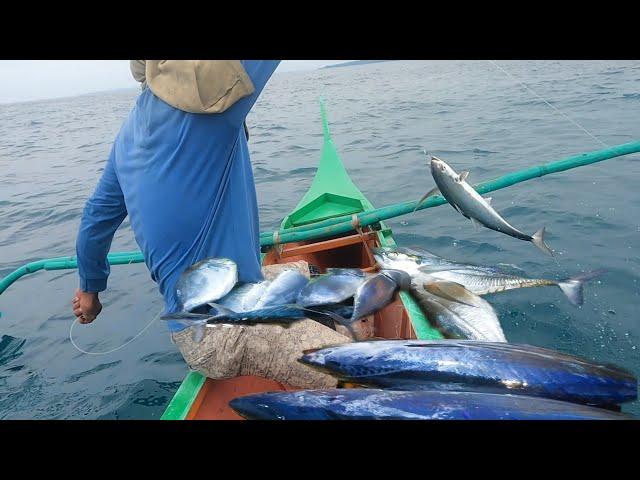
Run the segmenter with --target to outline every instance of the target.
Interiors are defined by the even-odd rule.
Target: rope
[[[353,214],[351,218],[351,224],[353,228],[359,235],[364,246],[367,255],[370,262],[373,267],[377,267],[377,262],[366,239],[360,224],[360,220],[357,214]]]
[[[273,233],[273,244],[278,260],[280,260],[283,249],[283,247],[280,243],[280,232],[276,229]]]
[[[554,106],[549,103],[549,102],[539,95],[523,82],[516,78],[502,67],[493,61],[488,59],[489,64],[490,63],[507,75],[509,77],[518,83],[532,93],[537,98],[542,101],[548,106],[566,118],[566,119],[604,147],[608,147],[609,146],[599,139],[585,128],[584,127]]]
[[[113,349],[103,352],[93,352],[87,351],[78,346],[73,339],[72,335],[74,326],[78,322],[78,318],[74,319],[70,325],[69,334],[69,339],[72,345],[80,352],[89,355],[104,355],[112,353],[121,349],[131,343],[139,337],[159,318],[162,313],[163,309],[161,309],[155,317],[138,333],[132,338],[123,344]]]

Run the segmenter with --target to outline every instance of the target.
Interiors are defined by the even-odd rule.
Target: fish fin
[[[424,284],[423,287],[427,292],[453,302],[460,303],[473,307],[480,307],[482,304],[478,297],[460,284],[455,282],[440,281],[438,282],[429,282]]]
[[[532,243],[538,248],[545,253],[553,257],[555,256],[552,251],[549,247],[544,241],[545,227],[543,227],[535,233],[531,238]]]
[[[482,224],[475,219],[471,217],[470,219],[474,227],[474,230],[477,232]]]
[[[332,319],[339,324],[343,326],[347,329],[353,340],[356,340],[356,334],[353,328],[353,321],[342,316],[334,312],[326,311],[317,311],[306,308],[304,309],[306,310],[328,316]]]
[[[173,313],[165,314],[160,317],[161,320],[174,320],[181,321],[181,323],[185,324],[192,321],[200,321],[205,320],[211,318],[211,315],[207,314],[203,314],[187,312],[175,312]]]
[[[202,340],[205,334],[206,322],[199,322],[192,326],[192,341],[199,344]]]
[[[419,206],[429,197],[440,193],[440,191],[438,187],[434,187],[419,199],[413,211],[413,213],[415,213]]]
[[[459,173],[458,180],[459,182],[464,181],[468,178],[469,174],[469,171],[463,171]]]
[[[209,306],[209,312],[208,319],[214,323],[222,323],[219,321],[226,319],[233,320],[238,318],[238,313],[228,308],[218,304],[211,302],[206,304]]]
[[[575,306],[582,305],[584,300],[583,295],[583,290],[584,282],[588,281],[606,272],[604,269],[600,269],[579,274],[565,280],[559,281],[557,285],[562,291],[571,303]]]
[[[489,205],[493,204],[492,203],[492,197],[484,197],[484,199],[487,203]]]

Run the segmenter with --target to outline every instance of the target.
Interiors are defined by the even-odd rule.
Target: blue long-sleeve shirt
[[[165,312],[170,313],[178,310],[175,294],[175,283],[184,269],[206,257],[227,257],[237,262],[240,281],[258,281],[262,278],[260,266],[258,213],[256,195],[246,136],[243,126],[245,119],[279,62],[244,60],[243,64],[255,87],[255,93],[241,99],[222,114],[196,114],[184,112],[169,105],[157,97],[147,87],[141,94],[117,136],[96,189],[85,205],[76,244],[81,291],[96,292],[105,290],[110,269],[106,258],[115,232],[128,213],[134,234],[152,278],[157,283],[165,301]],[[170,331],[177,331],[185,327],[176,322],[169,322]]]

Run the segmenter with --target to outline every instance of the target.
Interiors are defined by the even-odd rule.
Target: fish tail
[[[209,309],[209,320],[213,321],[213,322],[226,319],[234,319],[239,315],[231,309],[215,303],[208,303]]]
[[[415,213],[419,207],[427,198],[440,192],[438,187],[435,187],[429,191],[419,199],[412,213]]]
[[[600,269],[583,273],[561,281],[557,283],[558,286],[573,305],[576,306],[582,305],[584,300],[583,295],[583,290],[584,282],[588,281],[606,272],[604,269]]]
[[[206,327],[209,321],[217,319],[215,318],[217,317],[210,314],[204,314],[188,312],[177,312],[163,315],[160,318],[164,320],[169,320],[176,321],[187,328],[191,328],[191,337],[193,341],[198,344],[201,342],[204,337]]]
[[[543,227],[535,233],[531,238],[532,243],[539,249],[545,253],[555,258],[553,253],[549,246],[544,242],[545,227]]]
[[[316,313],[320,313],[320,314],[329,316],[333,320],[346,328],[354,340],[356,339],[356,335],[352,324],[352,320],[346,318],[334,312],[328,311],[321,311],[323,312],[316,311],[306,308],[306,310]]]

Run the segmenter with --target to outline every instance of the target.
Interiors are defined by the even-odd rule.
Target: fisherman
[[[280,61],[247,60],[133,60],[130,65],[133,76],[142,86],[142,91],[116,138],[96,189],[84,208],[76,244],[80,285],[72,302],[74,313],[82,325],[93,322],[102,309],[98,293],[105,290],[110,269],[106,259],[115,232],[127,215],[146,264],[164,299],[165,314],[179,311],[174,287],[180,275],[188,267],[207,257],[226,257],[237,263],[240,282],[256,282],[263,279],[260,256],[258,212],[255,187],[250,160],[245,120]],[[168,322],[172,337],[190,367],[212,378],[225,378],[240,375],[259,375],[294,386],[320,388],[335,386],[335,380],[328,375],[316,372],[296,362],[302,350],[349,341],[346,337],[314,321],[304,320],[287,329],[274,325],[239,326],[211,325],[200,343],[193,342],[189,330],[177,322]]]

